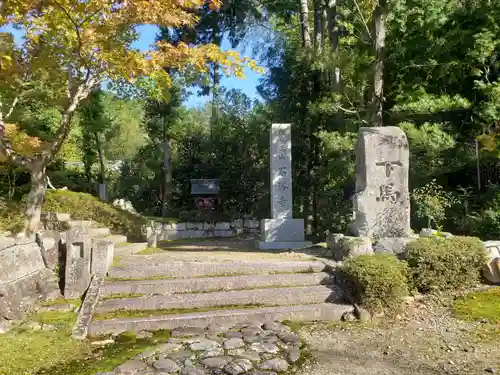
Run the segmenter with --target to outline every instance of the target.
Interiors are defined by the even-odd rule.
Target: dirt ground
[[[443,302],[436,299],[414,302],[405,313],[395,319],[366,323],[355,322],[336,325],[326,324],[307,325],[300,329],[300,334],[310,347],[312,356],[296,374],[302,375],[411,375],[465,374],[470,375],[494,373],[500,374],[500,335],[497,326],[480,323],[467,323],[454,319],[449,306],[450,300]],[[477,332],[488,332],[487,338],[478,336]]]

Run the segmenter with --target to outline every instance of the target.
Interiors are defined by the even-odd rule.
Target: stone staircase
[[[111,268],[101,290],[101,295],[89,327],[89,335],[94,336],[130,331],[138,332],[187,327],[230,326],[241,323],[249,324],[288,320],[295,321],[340,320],[344,313],[352,310],[352,306],[342,304],[343,295],[342,290],[334,284],[335,280],[324,263],[318,260],[282,260],[201,262],[197,261],[167,261],[163,254],[139,255],[126,255],[122,252],[117,265]]]

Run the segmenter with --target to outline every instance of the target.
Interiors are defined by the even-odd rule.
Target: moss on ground
[[[150,247],[143,250],[136,254],[139,255],[146,255],[160,253],[165,251],[165,250],[158,248]]]
[[[500,287],[493,287],[483,291],[473,292],[468,294],[463,297],[456,300],[453,306],[453,313],[457,318],[468,321],[474,321],[486,319],[491,323],[500,324]]]
[[[134,293],[115,293],[110,295],[102,297],[101,300],[105,301],[106,300],[119,299],[132,298],[136,298],[144,296],[144,294]]]
[[[52,331],[39,330],[37,331],[18,328],[0,336],[0,375],[93,375],[97,373],[110,371],[127,360],[147,349],[163,342],[167,342],[170,336],[170,331],[156,331],[150,339],[136,339],[135,334],[126,334],[118,338],[114,344],[104,347],[93,347],[90,340],[79,341],[71,338],[71,331],[77,316],[76,312],[64,312],[50,311],[34,314],[30,318],[36,322],[55,325],[56,329]]]

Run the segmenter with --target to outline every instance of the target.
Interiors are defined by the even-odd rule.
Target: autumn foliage
[[[37,152],[39,152],[43,146],[42,141],[37,137],[33,137],[28,135],[23,131],[15,124],[5,124],[5,136],[11,140],[15,152],[22,156],[31,156]],[[0,148],[0,165],[8,161]]]

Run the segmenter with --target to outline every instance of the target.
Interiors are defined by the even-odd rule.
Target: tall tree
[[[155,87],[161,87],[171,81],[164,67],[171,67],[180,70],[186,69],[207,70],[206,61],[215,61],[236,73],[242,72],[242,61],[221,51],[212,45],[207,45],[191,48],[182,42],[176,46],[166,42],[158,43],[156,50],[142,53],[130,47],[140,36],[133,30],[136,24],[154,24],[166,27],[177,27],[183,25],[194,25],[196,19],[189,10],[207,4],[202,0],[191,1],[188,5],[183,2],[142,1],[60,0],[24,0],[4,3],[0,15],[0,26],[17,26],[25,31],[25,39],[21,46],[15,46],[12,37],[2,39],[7,47],[2,53],[2,63],[0,73],[0,150],[14,165],[27,169],[31,176],[31,189],[27,201],[25,232],[30,236],[37,231],[43,199],[47,185],[46,167],[59,152],[69,132],[74,114],[80,104],[99,83],[105,80],[123,78],[132,80],[144,75],[159,83]],[[30,158],[18,154],[4,133],[5,123],[23,97],[23,89],[35,82],[42,82],[54,88],[53,92],[59,94],[53,99],[61,103],[61,117],[56,134],[43,150]],[[215,1],[208,3],[215,9],[219,4]]]

